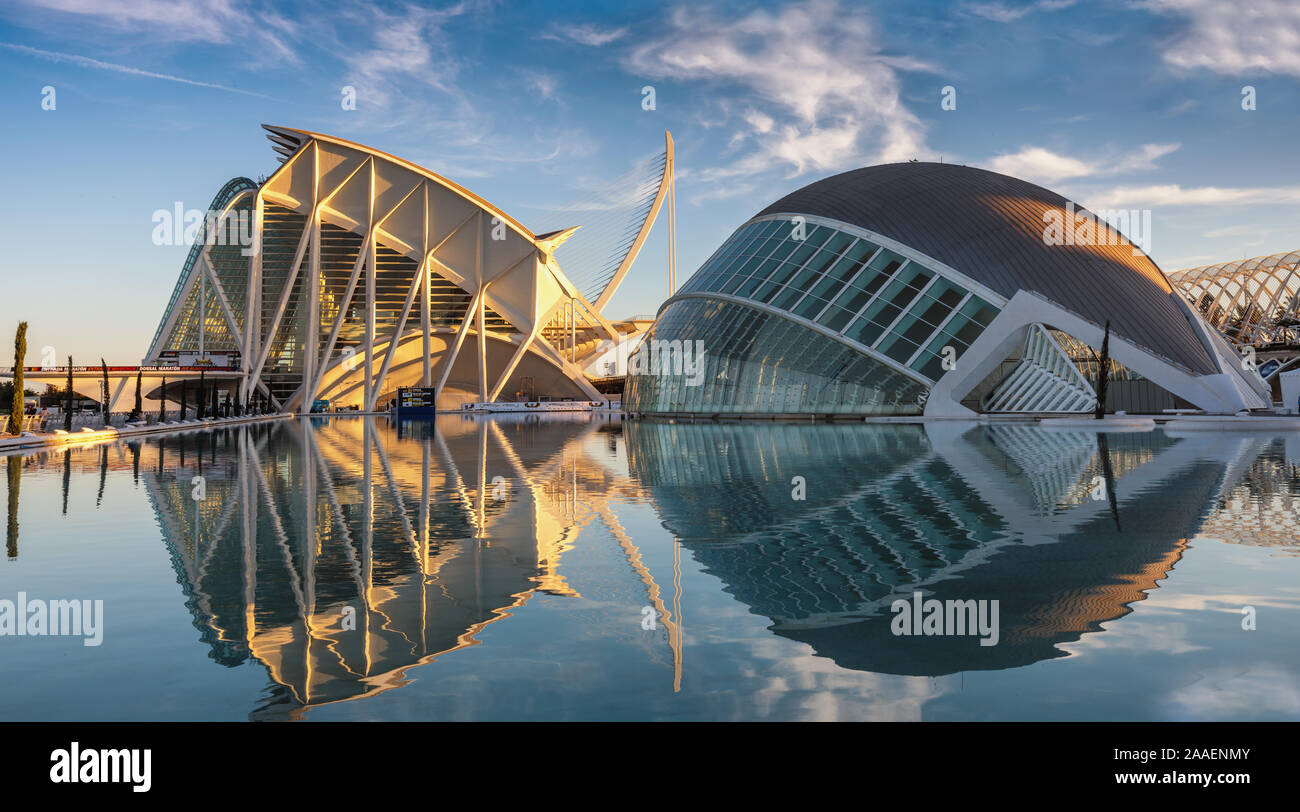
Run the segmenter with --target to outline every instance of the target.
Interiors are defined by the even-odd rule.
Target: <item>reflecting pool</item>
[[[937,423],[910,425],[649,422],[574,413],[545,416],[450,416],[399,424],[384,418],[312,417],[4,457],[7,492],[6,551],[0,574],[0,720],[381,720],[624,719],[693,720],[1300,719],[1300,434],[1053,431],[1026,424]],[[83,634],[53,634],[58,601],[103,601],[96,646]],[[994,636],[952,624],[976,605],[996,607]]]

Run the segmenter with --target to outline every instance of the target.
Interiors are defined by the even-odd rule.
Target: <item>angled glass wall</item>
[[[754,220],[738,229],[706,262],[663,311],[651,338],[704,340],[705,363],[759,364],[773,385],[812,386],[807,400],[766,398],[766,403],[746,403],[740,392],[721,397],[713,393],[676,391],[683,384],[652,374],[648,380],[630,380],[624,403],[630,411],[650,412],[695,411],[814,413],[910,414],[922,411],[915,398],[945,374],[943,349],[951,346],[959,358],[997,314],[999,308],[938,271],[847,231],[806,222],[800,229],[787,217]],[[781,325],[785,339],[799,343],[776,354],[756,347],[737,348],[718,327],[695,327],[696,318],[731,318],[740,311]],[[792,315],[793,319],[732,303],[706,316],[700,308],[720,304],[710,293],[744,298]],[[821,365],[822,358],[808,358],[825,346],[827,358],[842,353],[856,362],[839,367]],[[858,350],[836,341],[800,321],[817,325],[862,347]]]
[[[646,373],[637,373],[638,362],[631,362],[623,403],[630,412],[668,412],[722,414],[920,414],[927,385],[853,348],[781,316],[739,303],[690,297],[673,303],[661,316],[642,348],[652,348],[659,337],[700,347],[699,369],[679,372],[646,362]]]

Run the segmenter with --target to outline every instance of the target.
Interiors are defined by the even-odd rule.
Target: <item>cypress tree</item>
[[[196,417],[201,420],[205,418],[205,372],[201,369],[200,376],[200,380],[196,400]]]
[[[138,370],[137,375],[137,386],[134,401],[134,405],[131,417],[132,421],[138,421],[142,419],[143,404],[142,403],[142,371]]]
[[[210,416],[214,418],[220,417],[219,408],[219,404],[217,387],[214,385],[211,390]]]
[[[72,414],[74,403],[73,374],[73,359],[70,355],[68,358],[67,381],[67,387],[65,404],[64,425],[64,430],[71,433],[72,427]]]
[[[181,388],[180,411],[179,420],[182,421],[186,420],[187,416],[187,390],[186,381],[182,378]]]
[[[1108,319],[1105,323],[1105,330],[1100,354],[1096,389],[1097,401],[1094,417],[1099,420],[1103,419],[1105,415],[1109,376],[1109,338],[1110,322]]]
[[[161,397],[160,401],[158,422],[162,423],[166,421],[166,400],[167,382],[165,376],[162,379]]]
[[[26,345],[27,321],[19,322],[15,337],[14,352],[13,392],[9,424],[9,433],[14,436],[21,435],[25,420],[24,397],[24,368]]]
[[[110,391],[107,366],[102,356],[101,358],[103,401],[101,409],[105,427],[111,426],[111,416],[109,412],[110,402],[109,404]]]

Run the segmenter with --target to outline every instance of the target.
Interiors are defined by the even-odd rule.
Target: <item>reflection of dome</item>
[[[661,368],[643,343],[649,374],[632,375],[624,401],[631,412],[647,413],[949,414],[976,411],[1087,411],[1095,400],[1092,384],[1052,331],[1098,350],[1104,322],[1111,322],[1111,356],[1161,405],[1179,400],[1217,411],[1269,405],[1262,381],[1241,372],[1233,349],[1202,322],[1146,254],[1109,225],[1056,193],[1014,178],[970,167],[913,162],[861,168],[815,182],[774,202],[739,228],[662,308],[651,337],[662,342],[703,342],[704,380]],[[1062,223],[1070,239],[1052,240],[1052,223]],[[1001,368],[1013,361],[1020,374]]]
[[[700,563],[754,613],[771,619],[774,633],[804,642],[843,667],[884,673],[938,675],[959,671],[1015,667],[1063,655],[1059,647],[1123,614],[1169,573],[1222,484],[1224,465],[1205,462],[1205,447],[1155,434],[1113,435],[1108,453],[1115,478],[1116,514],[1105,500],[1077,497],[1101,470],[1096,435],[1053,433],[1053,450],[1067,465],[1047,465],[1024,434],[1042,430],[991,425],[945,436],[948,429],[837,424],[674,424],[640,421],[626,427],[633,473],[649,490],[665,524]],[[939,600],[999,600],[1001,635],[996,646],[980,647],[977,637],[895,637],[890,629],[892,601],[916,590]],[[807,500],[791,500],[790,478],[805,476]],[[736,442],[742,429],[749,442]]]

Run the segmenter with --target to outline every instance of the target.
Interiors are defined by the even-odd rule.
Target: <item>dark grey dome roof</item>
[[[1120,234],[1115,245],[1047,245],[1044,240],[1044,211],[1064,209],[1069,201],[1061,195],[1022,180],[973,167],[927,162],[909,162],[873,166],[846,172],[813,183],[781,198],[759,214],[809,214],[848,223],[893,239],[951,267],[1010,299],[1019,289],[1034,291],[1099,325],[1111,320],[1112,332],[1180,364],[1198,375],[1219,372],[1175,298],[1179,296],[1153,261]]]

